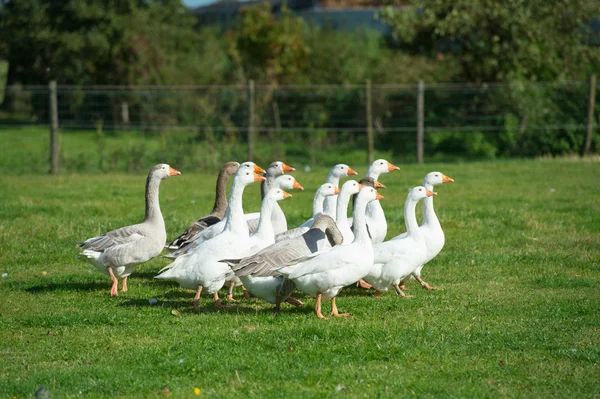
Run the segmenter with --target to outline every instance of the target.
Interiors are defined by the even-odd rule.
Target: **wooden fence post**
[[[424,140],[424,84],[423,80],[419,80],[418,83],[417,106],[417,135],[416,139],[417,143],[417,161],[419,164],[423,164]]]
[[[49,93],[50,133],[50,174],[57,174],[59,170],[59,155],[58,116],[57,93],[57,84],[55,80],[49,81]]]
[[[367,129],[368,151],[367,157],[369,166],[374,160],[374,137],[373,126],[372,103],[372,86],[371,81],[369,78],[366,82],[366,109]]]
[[[247,138],[248,144],[247,161],[252,161],[254,152],[255,128],[255,85],[253,79],[248,82],[249,114]]]
[[[591,151],[592,135],[593,135],[594,123],[595,100],[596,94],[596,75],[592,74],[589,79],[589,88],[588,111],[585,145],[584,146],[583,155],[589,155]]]

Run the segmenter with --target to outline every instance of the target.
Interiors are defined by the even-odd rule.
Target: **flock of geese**
[[[314,197],[311,218],[296,228],[288,229],[286,218],[278,202],[292,196],[284,190],[303,189],[293,176],[285,173],[296,170],[282,162],[273,162],[266,171],[252,162],[227,162],[222,168],[217,179],[215,204],[212,211],[192,224],[166,247],[172,252],[164,256],[174,260],[154,278],[176,281],[183,287],[197,291],[192,302],[197,310],[202,291],[213,296],[215,307],[220,308],[231,306],[221,303],[218,293],[221,288],[227,287],[227,299],[232,300],[232,287],[243,285],[245,298],[251,294],[275,305],[278,312],[283,301],[299,307],[304,303],[290,296],[296,288],[316,299],[315,314],[322,319],[321,302],[330,299],[332,316],[348,316],[338,312],[335,299],[342,288],[355,283],[364,288],[375,288],[375,296],[392,288],[403,297],[404,280],[413,277],[426,289],[432,289],[420,276],[422,267],[439,253],[444,245],[444,234],[433,207],[433,187],[454,180],[438,171],[426,175],[423,184],[409,191],[404,206],[406,232],[385,242],[387,223],[380,201],[384,197],[376,190],[386,187],[377,181],[381,175],[400,168],[380,158],[370,165],[366,177],[359,181],[349,180],[340,186],[340,179],[358,174],[347,165],[339,164],[332,168],[325,183],[318,188]],[[137,265],[158,256],[164,249],[167,237],[159,202],[159,187],[161,180],[181,174],[165,163],[152,167],[147,178],[145,220],[141,223],[120,228],[79,243],[82,256],[112,279],[111,296],[118,296],[118,278],[122,279],[122,292],[127,292],[127,280]],[[262,205],[259,213],[244,214],[242,200],[245,187],[261,180]],[[416,218],[416,205],[423,200],[423,220],[420,226]],[[227,182],[232,176],[233,180],[228,198],[226,192]],[[351,198],[353,199],[352,218],[347,215]]]

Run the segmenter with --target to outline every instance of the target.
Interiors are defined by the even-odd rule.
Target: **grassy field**
[[[56,397],[196,397],[302,397],[480,397],[597,397],[600,390],[600,320],[598,287],[600,283],[600,162],[561,160],[526,160],[457,164],[401,165],[401,171],[382,176],[390,237],[404,231],[402,208],[407,189],[420,183],[427,171],[440,170],[457,181],[439,188],[435,203],[448,240],[442,253],[423,270],[424,279],[441,290],[426,292],[413,281],[407,285],[413,299],[402,299],[389,292],[375,299],[369,291],[346,287],[337,299],[340,310],[353,313],[353,318],[318,320],[313,313],[314,300],[299,295],[308,305],[297,309],[283,304],[281,314],[274,316],[270,305],[257,301],[244,301],[236,291],[237,303],[229,310],[218,312],[204,295],[199,313],[192,310],[192,292],[152,278],[169,261],[158,258],[140,266],[130,280],[130,292],[111,299],[108,278],[77,257],[75,242],[142,219],[145,174],[65,175],[54,177],[26,174],[15,177],[6,166],[2,168],[0,203],[0,397],[30,397],[41,384]],[[216,172],[201,173],[182,169],[184,175],[162,182],[161,205],[170,238],[181,232],[191,221],[209,211]],[[293,174],[306,189],[281,203],[292,226],[309,216],[313,191],[326,176],[326,168]],[[259,209],[258,184],[245,192],[245,211]],[[351,164],[362,175],[367,169],[362,165]]]

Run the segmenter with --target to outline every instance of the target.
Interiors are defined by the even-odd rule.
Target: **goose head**
[[[339,194],[340,190],[334,185],[330,183],[326,183],[322,185],[321,185],[317,191],[317,194],[323,197],[325,197]]]
[[[344,193],[345,195],[346,193],[349,195],[357,194],[363,186],[363,185],[354,180],[347,180],[342,186],[340,191]]]
[[[390,172],[395,170],[399,170],[400,168],[392,164],[384,159],[378,159],[372,163],[367,174],[372,177],[376,177],[382,174]]]
[[[330,175],[334,176],[338,178],[346,177],[351,175],[355,175],[358,173],[355,171],[347,165],[345,164],[338,164],[334,166],[330,172]]]
[[[364,186],[359,192],[357,197],[357,201],[360,201],[371,202],[375,200],[380,200],[384,198],[381,194],[378,193],[376,189],[372,187]]]
[[[225,163],[222,168],[223,173],[228,177],[235,174],[237,171],[240,165],[238,162],[232,161],[228,161],[230,162]]]
[[[168,178],[172,176],[181,175],[181,173],[173,168],[167,164],[158,164],[151,169],[149,175],[153,177],[153,178],[157,178],[162,180]]]
[[[295,168],[291,167],[280,161],[276,161],[271,163],[267,169],[267,175],[276,177],[284,174],[287,172],[295,171]]]
[[[424,182],[426,185],[430,185],[433,186],[442,184],[447,183],[454,182],[454,180],[440,172],[431,172],[425,176]]]
[[[293,176],[289,175],[283,175],[278,177],[275,181],[274,187],[283,189],[288,190],[295,189],[302,190],[304,189],[296,180]]]
[[[286,192],[280,188],[273,188],[268,191],[263,200],[263,201],[266,199],[270,199],[275,201],[279,201],[288,198],[292,197],[292,195]]]
[[[331,245],[333,246],[342,244],[343,240],[343,236],[341,232],[334,221],[330,216],[322,214],[313,223],[310,229],[319,229],[325,232],[327,238]]]
[[[421,200],[427,197],[431,197],[432,196],[437,195],[437,193],[431,191],[422,186],[417,186],[410,190],[408,194],[408,198],[413,199],[411,200],[417,201]]]
[[[366,177],[362,179],[361,178],[360,183],[361,185],[371,187],[377,189],[386,189],[386,186],[382,184],[378,181],[372,177]]]
[[[245,162],[240,165],[238,170],[235,175],[235,180],[245,185],[255,182],[263,181],[267,179],[258,173],[264,173],[265,171],[257,165],[252,162]]]

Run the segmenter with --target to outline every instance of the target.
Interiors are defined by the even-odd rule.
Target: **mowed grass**
[[[201,397],[423,397],[596,397],[600,391],[600,320],[598,287],[600,282],[600,163],[563,160],[528,160],[457,164],[401,165],[401,171],[382,176],[390,238],[404,231],[403,206],[407,188],[420,184],[425,173],[438,169],[457,181],[437,188],[436,209],[446,233],[446,246],[440,255],[422,270],[424,279],[441,290],[428,292],[411,280],[407,288],[413,299],[402,299],[389,292],[376,299],[371,292],[348,286],[337,299],[341,311],[352,312],[353,318],[318,320],[313,313],[314,300],[298,293],[306,305],[298,309],[285,304],[277,317],[269,304],[241,299],[241,290],[235,291],[236,302],[230,310],[216,311],[207,295],[202,297],[200,312],[192,310],[192,293],[173,283],[152,280],[169,261],[160,257],[138,267],[130,281],[130,291],[115,298],[109,297],[109,279],[77,256],[76,242],[142,219],[145,175],[66,175],[55,177],[36,175],[13,176],[5,168],[0,180],[0,272],[6,275],[0,279],[0,396],[5,397],[30,397],[41,384],[56,397],[194,397],[198,387]],[[169,238],[176,236],[192,221],[208,212],[212,204],[216,171],[197,172],[182,170],[183,175],[162,182],[161,203]],[[309,216],[313,192],[326,177],[327,168],[293,174],[306,189],[281,203],[292,227]],[[248,187],[244,199],[247,213],[259,208],[259,186]],[[350,164],[363,175],[367,167]]]

